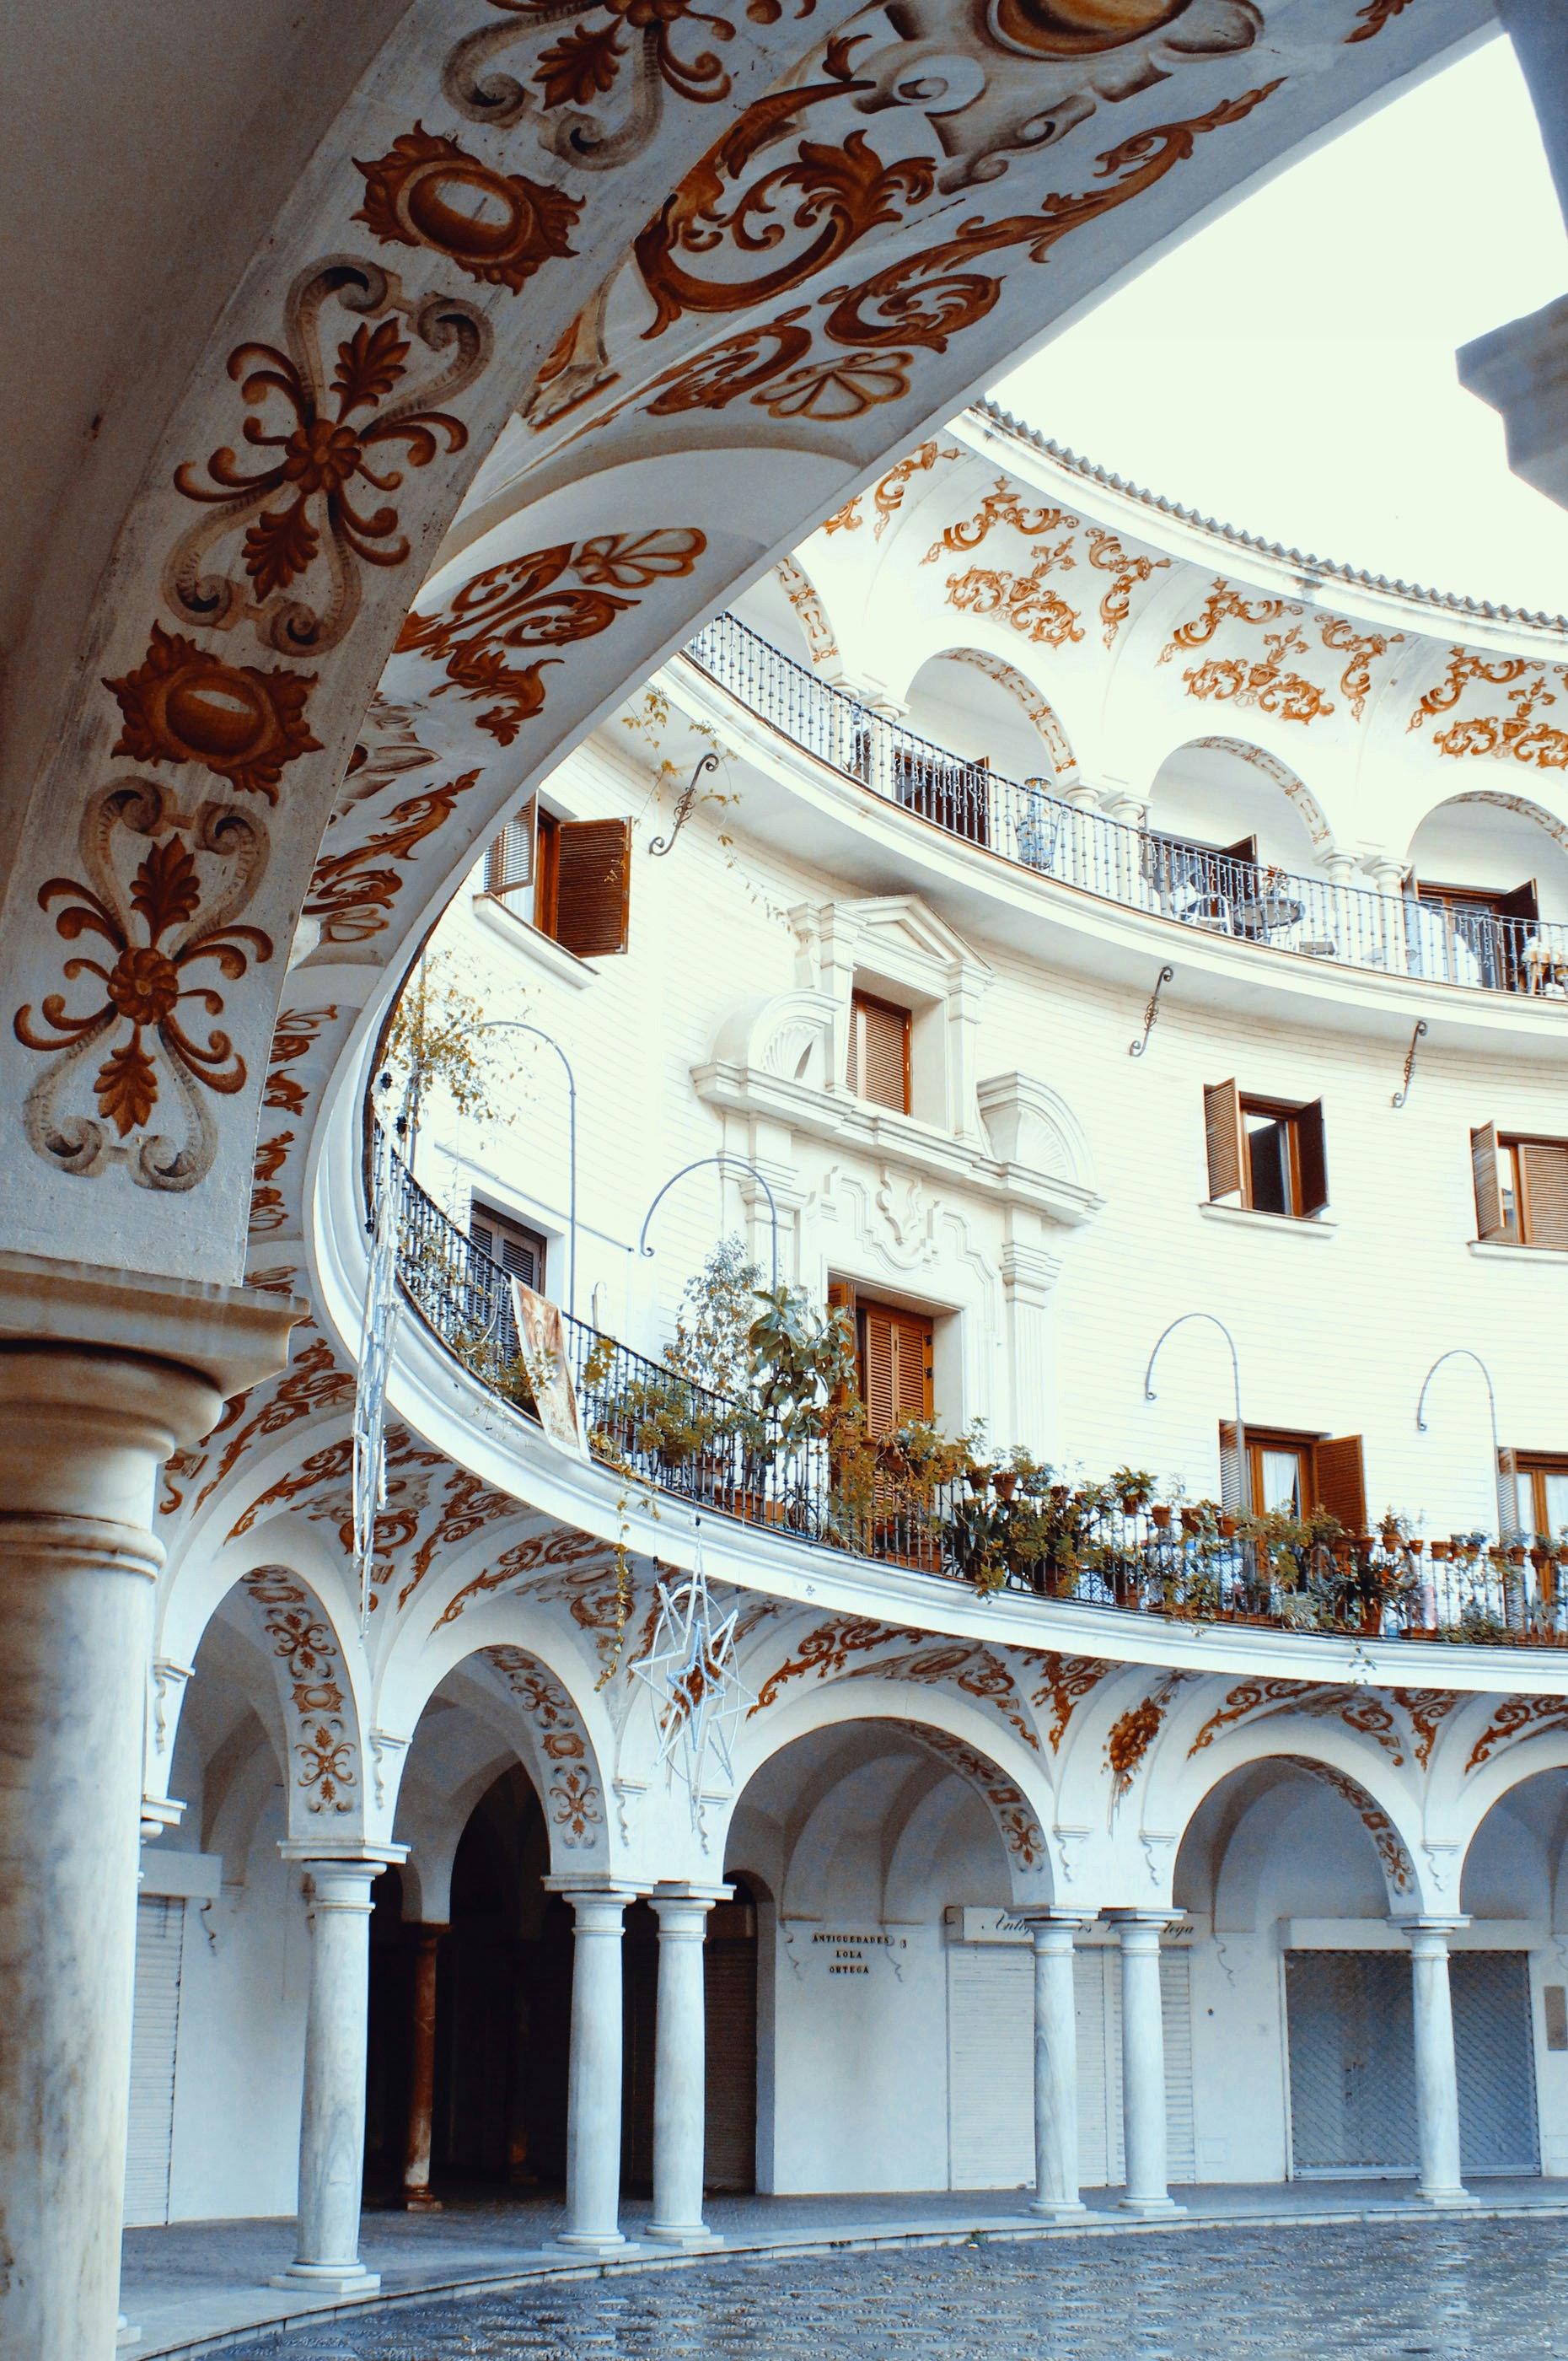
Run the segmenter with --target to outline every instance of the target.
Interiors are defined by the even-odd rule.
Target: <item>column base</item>
[[[442,2202],[426,2191],[414,2190],[402,2191],[401,2209],[411,2213],[434,2213],[444,2210]]]
[[[1036,2200],[1029,2204],[1023,2218],[1053,2223],[1079,2222],[1087,2217],[1089,2209],[1080,2200]]]
[[[269,2284],[274,2288],[301,2293],[308,2290],[323,2293],[351,2296],[368,2296],[379,2290],[380,2276],[359,2266],[323,2265],[297,2262],[284,2273],[272,2277]]]
[[[1139,2218],[1161,2219],[1179,2216],[1185,2213],[1186,2208],[1167,2197],[1154,2198],[1135,2198],[1124,2196],[1118,2203],[1118,2209]]]
[[[115,2345],[117,2349],[127,2348],[140,2342],[144,2333],[141,2327],[130,2323],[123,2312],[116,2321]]]
[[[664,2225],[650,2223],[644,2226],[641,2235],[648,2240],[685,2252],[707,2251],[722,2247],[724,2240],[702,2224],[689,2226]]]
[[[1417,2190],[1415,2202],[1431,2209],[1461,2211],[1477,2209],[1481,2201],[1463,2187],[1456,2187],[1451,2190],[1430,2191]]]
[[[633,2243],[619,2233],[566,2232],[558,2233],[550,2245],[577,2255],[598,2257],[611,2257],[628,2256],[635,2250]]]

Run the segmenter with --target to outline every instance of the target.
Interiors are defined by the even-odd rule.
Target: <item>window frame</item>
[[[912,1039],[915,1014],[910,1007],[863,989],[856,983],[851,989],[850,1007],[850,1037],[847,1084],[851,1095],[863,1104],[908,1116],[912,1114]],[[901,1106],[870,1096],[864,1089],[865,1073],[864,1036],[859,1020],[861,1008],[872,1008],[898,1018],[901,1031],[903,1102]]]
[[[1568,1137],[1521,1131],[1499,1131],[1494,1121],[1471,1130],[1472,1175],[1475,1201],[1476,1243],[1552,1251],[1568,1249],[1568,1241],[1542,1240],[1535,1236],[1528,1157],[1523,1151],[1532,1148],[1556,1150],[1568,1157]],[[1488,1202],[1496,1202],[1497,1224],[1488,1225],[1483,1202],[1483,1159],[1490,1159]],[[1511,1221],[1505,1206],[1508,1193],[1513,1197]]]
[[[537,1293],[545,1295],[550,1267],[550,1240],[547,1235],[526,1223],[521,1217],[471,1192],[469,1202],[466,1232],[469,1240],[509,1277],[522,1275],[507,1270],[502,1248],[509,1237],[513,1244],[526,1249],[533,1256],[534,1278],[521,1282]],[[491,1248],[483,1247],[475,1236],[476,1226],[490,1232],[494,1242]]]
[[[1518,1481],[1527,1477],[1530,1479],[1531,1499],[1531,1518],[1526,1531],[1537,1540],[1543,1536],[1549,1541],[1556,1538],[1544,1513],[1544,1478],[1550,1475],[1568,1476],[1568,1453],[1530,1450],[1515,1447],[1500,1455],[1510,1463],[1516,1487],[1516,1517],[1518,1513]]]
[[[1205,1140],[1210,1203],[1220,1203],[1232,1195],[1239,1197],[1241,1208],[1277,1219],[1312,1222],[1330,1203],[1326,1169],[1326,1127],[1322,1100],[1298,1102],[1240,1090],[1234,1078],[1223,1084],[1204,1086]],[[1253,1177],[1251,1144],[1245,1123],[1250,1115],[1286,1125],[1288,1205],[1283,1210],[1258,1205]]]

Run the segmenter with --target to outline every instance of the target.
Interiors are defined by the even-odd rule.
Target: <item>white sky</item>
[[[993,388],[995,399],[1046,434],[1135,482],[1269,539],[1418,584],[1556,613],[1568,610],[1568,514],[1508,472],[1501,418],[1457,383],[1455,347],[1568,291],[1568,242],[1529,99],[1509,43],[1498,38],[1297,164],[1156,265]]]

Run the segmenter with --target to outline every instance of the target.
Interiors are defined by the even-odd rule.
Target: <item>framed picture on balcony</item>
[[[515,1323],[535,1407],[546,1440],[565,1454],[586,1460],[589,1455],[579,1413],[559,1307],[513,1277],[510,1282]]]

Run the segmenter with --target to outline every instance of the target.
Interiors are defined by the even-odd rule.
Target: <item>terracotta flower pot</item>
[[[1149,1514],[1156,1527],[1162,1532],[1168,1529],[1170,1522],[1171,1511],[1169,1506],[1157,1505],[1150,1508]]]
[[[1010,1501],[1014,1495],[1017,1480],[1016,1472],[1008,1470],[995,1471],[992,1480],[998,1499],[1004,1502]]]
[[[992,1469],[986,1466],[971,1466],[966,1469],[966,1478],[971,1491],[978,1493],[983,1492],[992,1479]]]
[[[1223,1539],[1232,1539],[1235,1537],[1238,1528],[1237,1520],[1233,1516],[1222,1515],[1218,1521],[1218,1530]]]

